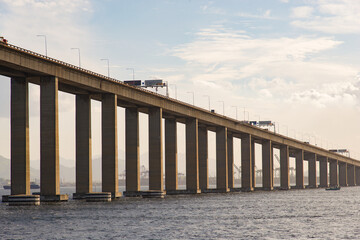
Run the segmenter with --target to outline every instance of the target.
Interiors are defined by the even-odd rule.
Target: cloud
[[[360,81],[352,82],[340,82],[328,84],[323,84],[320,88],[316,89],[311,89],[300,92],[296,92],[290,97],[290,102],[309,103],[321,108],[325,107],[328,105],[335,105],[339,107],[344,105],[356,107],[359,103],[360,90],[359,85],[360,87]]]
[[[271,10],[269,9],[267,10],[266,10],[261,14],[255,14],[240,12],[236,14],[236,16],[241,17],[247,18],[264,19],[276,19],[275,17],[271,16]]]
[[[349,34],[360,33],[360,20],[359,16],[360,8],[360,1],[344,0],[318,0],[314,5],[314,11],[309,9],[312,7],[305,6],[294,8],[292,11],[294,17],[302,17],[308,19],[300,20],[295,20],[291,24],[297,27],[314,31],[319,31],[327,33],[338,34]]]
[[[329,37],[321,37],[307,36],[272,38],[253,38],[243,31],[236,31],[219,26],[200,30],[195,36],[195,39],[191,42],[179,45],[172,50],[171,54],[185,61],[187,67],[183,74],[186,81],[193,82],[197,89],[207,89],[217,95],[222,91],[227,94],[237,95],[242,94],[250,98],[254,98],[265,103],[267,98],[277,99],[282,102],[298,102],[302,99],[306,99],[317,107],[335,103],[337,101],[352,105],[354,101],[353,96],[358,97],[351,90],[350,85],[346,88],[350,92],[333,93],[334,89],[350,84],[354,84],[354,77],[358,72],[357,68],[334,61],[330,62],[326,56],[326,52],[335,48],[344,43]],[[326,90],[319,89],[318,86],[323,86]],[[343,82],[339,85],[330,85],[339,82]]]
[[[296,18],[306,18],[310,17],[314,10],[312,7],[307,6],[303,6],[301,7],[297,7],[292,9],[292,13],[291,17]]]
[[[63,56],[63,47],[71,44],[71,47],[77,47],[84,44],[84,40],[90,38],[89,30],[84,26],[83,21],[89,17],[92,11],[90,2],[87,0],[64,0],[60,1],[46,0],[41,1],[33,0],[0,0],[0,11],[2,20],[0,23],[0,27],[3,33],[10,43],[44,53],[44,47],[43,40],[36,37],[39,34],[45,34],[47,37],[49,55],[54,57]]]

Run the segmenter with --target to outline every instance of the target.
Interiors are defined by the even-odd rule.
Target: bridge
[[[290,189],[289,166],[289,157],[294,157],[296,164],[296,188],[304,188],[304,161],[308,161],[309,188],[336,186],[348,186],[360,185],[360,161],[292,138],[268,131],[150,91],[125,84],[119,81],[31,51],[7,44],[0,44],[0,74],[11,78],[11,195],[5,198],[30,196],[29,145],[29,104],[28,87],[29,83],[40,85],[40,201],[65,201],[68,197],[60,194],[59,167],[58,90],[76,95],[76,191],[73,198],[80,198],[92,193],[91,132],[91,98],[102,102],[102,192],[111,193],[112,199],[121,196],[118,187],[117,105],[125,108],[126,190],[124,196],[137,196],[140,192],[139,127],[139,112],[148,114],[149,124],[149,191],[162,191],[166,190],[166,194],[198,193],[211,191],[222,192],[237,191],[253,191],[255,187],[255,143],[262,145],[262,189],[267,190],[274,190],[273,161],[273,149],[280,149],[280,189]],[[177,178],[177,121],[186,125],[186,190],[179,190]],[[208,177],[208,146],[207,137],[208,131],[216,132],[216,190],[209,190]],[[234,165],[233,138],[241,138],[241,189],[234,189]],[[320,168],[320,183],[317,182],[317,161]],[[163,139],[162,119],[165,119],[165,139]],[[163,144],[165,140],[165,157],[163,154]],[[165,185],[163,174],[165,168]],[[328,173],[331,179],[328,183]]]

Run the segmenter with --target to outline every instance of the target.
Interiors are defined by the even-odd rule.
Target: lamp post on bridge
[[[177,88],[176,84],[169,84],[171,85],[169,86],[173,85],[175,88],[175,98],[177,101]]]
[[[186,92],[192,94],[193,104],[194,107],[194,92],[190,91],[192,92]]]
[[[37,35],[37,37],[44,37],[45,49],[45,54],[47,57],[47,40],[46,35]]]
[[[110,79],[110,75],[109,64],[109,59],[99,59],[102,61],[107,61],[108,72],[108,76]]]
[[[71,50],[78,50],[78,58],[79,64],[79,68],[81,68],[81,64],[80,53],[80,49],[78,48],[71,48]]]
[[[238,120],[238,110],[237,112],[238,108],[237,106],[231,106],[234,107],[236,110],[236,120]]]
[[[132,70],[133,74],[133,80],[135,80],[134,68],[126,68],[126,70]]]
[[[211,111],[210,102],[210,96],[208,95],[203,95],[203,96],[208,98],[208,107],[209,111]]]
[[[225,116],[224,102],[224,101],[217,101],[221,103],[222,102],[223,108],[223,116]]]

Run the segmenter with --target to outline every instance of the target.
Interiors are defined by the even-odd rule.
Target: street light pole
[[[191,93],[193,98],[193,106],[194,104],[194,92],[188,92],[186,93]]]
[[[81,68],[81,64],[80,55],[80,49],[78,48],[71,48],[71,50],[78,50],[78,54],[79,64],[79,68]]]
[[[210,96],[208,95],[204,95],[204,97],[208,97],[208,105],[209,111],[211,111],[210,104]]]
[[[231,107],[235,107],[236,111],[236,120],[238,120],[238,113],[237,109],[238,111],[237,106],[233,106]]]
[[[126,68],[126,70],[132,70],[133,74],[133,80],[135,80],[134,68]]]
[[[175,99],[177,99],[177,88],[176,84],[169,84],[171,85],[169,86],[173,85],[175,88]]]
[[[223,106],[223,116],[225,116],[224,103],[224,101],[219,101],[217,102],[222,102]]]
[[[37,35],[37,37],[44,37],[45,45],[45,54],[47,57],[47,40],[46,35]]]
[[[108,76],[110,79],[110,75],[109,64],[109,59],[99,59],[102,61],[107,61],[108,71]]]

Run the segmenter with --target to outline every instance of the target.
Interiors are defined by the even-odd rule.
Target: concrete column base
[[[123,194],[124,197],[141,197],[141,195],[142,191],[124,191]]]
[[[141,198],[165,198],[163,197],[167,194],[166,193],[165,191],[152,190],[148,190],[150,191],[143,191],[141,196],[143,197]]]
[[[197,190],[172,190],[166,191],[166,194],[169,195],[179,195],[194,194],[200,194],[201,192],[201,190],[199,189]]]
[[[71,197],[75,200],[81,200],[85,199],[86,194],[89,194],[87,193],[73,193],[73,197]]]
[[[304,188],[318,188],[318,185],[309,185]]]
[[[56,195],[40,195],[40,201],[43,202],[59,202],[68,201],[68,195],[66,194],[60,194]]]
[[[9,206],[35,206],[40,205],[40,196],[38,195],[30,195],[21,194],[17,195],[3,195],[2,198],[2,202],[7,203],[8,203]]]
[[[228,189],[210,189],[202,190],[201,193],[226,193],[230,192],[230,188],[226,188]]]
[[[98,192],[96,193],[89,193],[85,194],[85,198],[86,202],[111,202],[112,198],[112,196],[111,192]]]
[[[123,194],[126,197],[135,197],[152,198],[163,198],[163,196],[167,194],[167,191],[149,190],[147,191],[124,191]]]

